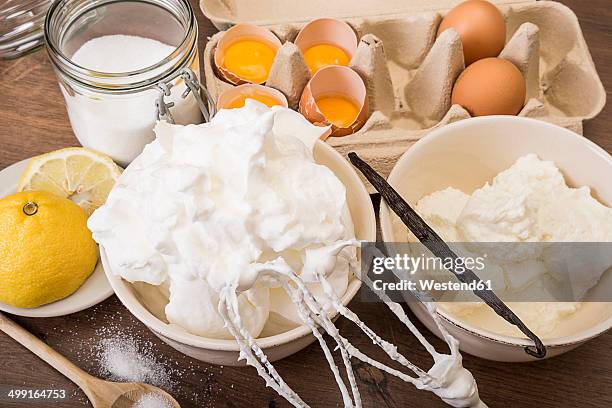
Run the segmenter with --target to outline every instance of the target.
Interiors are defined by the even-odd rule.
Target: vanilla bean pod
[[[451,258],[455,261],[458,257],[447,244],[441,238],[397,192],[389,183],[355,153],[351,152],[347,155],[351,162],[366,178],[380,194],[390,207],[417,238],[423,244],[436,256],[443,259]],[[474,294],[480,298],[500,316],[516,327],[530,339],[534,342],[535,348],[531,346],[524,347],[526,353],[537,358],[543,358],[546,354],[546,349],[540,338],[529,329],[521,320],[492,290],[473,290]],[[461,273],[456,272],[452,266],[451,271],[462,283],[483,282],[472,270],[468,269]],[[457,264],[453,261],[452,265]]]

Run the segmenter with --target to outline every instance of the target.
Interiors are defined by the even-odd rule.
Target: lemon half
[[[18,183],[17,191],[37,190],[50,192],[62,197],[68,198],[77,204],[89,215],[105,202],[110,191],[121,174],[121,168],[115,164],[110,157],[90,149],[74,147],[55,151],[32,158]]]
[[[87,226],[87,217],[83,210],[72,201],[44,191],[27,191],[0,198],[0,302],[22,308],[32,308],[62,299],[73,293],[84,283],[94,270],[97,260],[97,247]]]

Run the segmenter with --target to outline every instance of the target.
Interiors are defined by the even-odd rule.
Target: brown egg
[[[492,4],[487,1],[481,0],[468,0],[458,5],[450,11],[442,21],[438,30],[438,36],[448,28],[452,28],[459,33],[462,41],[466,66],[480,59],[491,57],[497,57],[504,47],[506,38],[505,20],[500,11]]]
[[[455,83],[452,94],[452,103],[461,105],[473,116],[500,115],[517,115],[524,105],[526,94],[526,84],[524,78],[518,68],[507,60],[499,58],[487,58],[475,62],[464,70]]]

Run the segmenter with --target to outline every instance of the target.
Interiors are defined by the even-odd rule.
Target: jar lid
[[[0,4],[0,58],[16,58],[36,48],[44,43],[43,34],[43,26],[46,13],[53,0],[7,0]]]

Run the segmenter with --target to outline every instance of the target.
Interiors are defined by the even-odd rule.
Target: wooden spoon
[[[120,383],[101,380],[85,372],[46,344],[1,313],[0,314],[0,330],[4,332],[50,365],[72,381],[85,393],[95,408],[126,408],[133,407],[144,395],[155,394],[167,401],[169,407],[180,408],[179,404],[171,395],[156,387],[142,383]]]

